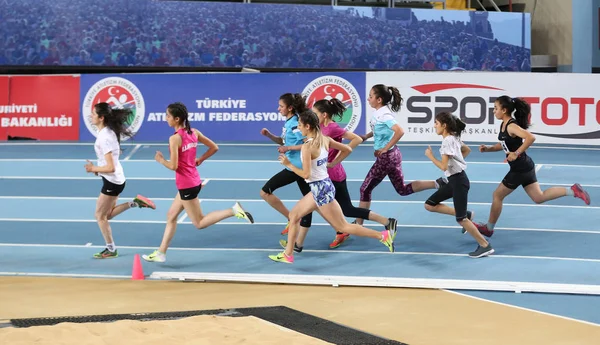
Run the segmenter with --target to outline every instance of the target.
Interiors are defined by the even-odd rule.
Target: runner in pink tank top
[[[196,157],[198,138],[195,132],[188,133],[184,127],[175,132],[181,137],[181,145],[178,149],[179,155],[179,160],[176,172],[176,185],[179,190],[195,187],[201,184],[201,179],[198,171],[196,167]]]
[[[178,102],[168,105],[166,119],[169,126],[174,128],[175,132],[169,139],[170,160],[166,160],[160,151],[156,151],[155,160],[169,169],[175,171],[178,192],[167,214],[167,223],[160,248],[149,255],[142,255],[144,260],[152,262],[165,262],[167,249],[176,231],[177,220],[181,212],[185,210],[188,217],[196,228],[203,229],[227,218],[234,217],[244,219],[250,223],[254,223],[252,215],[244,210],[238,201],[230,208],[209,213],[204,215],[197,197],[202,188],[200,176],[197,167],[218,151],[218,146],[211,140],[196,129],[190,127],[187,108],[184,104]],[[197,146],[199,142],[209,149],[200,157],[196,159]]]

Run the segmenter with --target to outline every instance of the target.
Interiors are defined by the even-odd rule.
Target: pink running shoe
[[[570,187],[573,192],[574,192],[574,197],[582,199],[586,204],[586,205],[590,205],[591,200],[589,194],[584,190],[580,184],[577,183]]]
[[[474,224],[480,233],[485,236],[489,238],[493,236],[494,232],[494,230],[492,230],[488,229],[487,224],[479,223],[474,223]]]

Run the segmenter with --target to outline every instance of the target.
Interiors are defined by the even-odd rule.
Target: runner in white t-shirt
[[[435,116],[435,125],[436,133],[444,138],[440,150],[441,160],[436,159],[430,147],[426,149],[425,154],[445,175],[448,179],[447,183],[442,185],[438,190],[429,197],[425,203],[425,207],[428,211],[451,215],[455,216],[457,222],[477,241],[478,245],[475,251],[469,253],[469,257],[478,258],[492,254],[494,250],[489,242],[481,235],[472,221],[473,213],[467,209],[468,203],[468,194],[470,187],[470,182],[465,170],[467,166],[465,158],[470,152],[470,148],[462,143],[460,137],[466,126],[462,121],[455,116],[447,112],[441,112]],[[454,209],[440,202],[453,198]]]
[[[121,136],[132,137],[131,133],[125,126],[125,122],[130,113],[129,109],[112,109],[108,103],[99,103],[94,106],[91,116],[91,121],[99,130],[94,147],[97,158],[97,166],[88,160],[85,166],[86,171],[102,177],[103,185],[96,206],[95,216],[102,234],[106,242],[106,249],[94,255],[94,258],[102,259],[107,258],[116,258],[118,255],[112,235],[112,231],[108,220],[132,207],[149,208],[156,209],[155,204],[148,198],[138,195],[132,201],[116,205],[119,196],[124,189],[126,180],[122,166],[119,161]]]

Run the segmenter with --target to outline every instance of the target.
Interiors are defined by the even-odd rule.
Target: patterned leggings
[[[385,153],[382,154],[378,157],[368,173],[360,189],[360,201],[371,201],[371,194],[375,187],[380,184],[385,177],[388,176],[397,193],[402,196],[406,196],[414,193],[412,186],[412,184],[404,185],[404,177],[401,166],[402,158],[400,150],[396,147]]]

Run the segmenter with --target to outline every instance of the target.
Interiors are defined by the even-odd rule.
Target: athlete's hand
[[[89,172],[93,172],[93,170],[94,166],[92,162],[88,160],[86,160],[87,162],[84,167],[85,167],[86,172],[91,173]],[[97,177],[97,173],[95,173],[96,175]]]
[[[156,151],[155,157],[154,157],[156,161],[160,163],[164,158],[164,157],[161,151]]]
[[[482,144],[481,146],[480,144],[479,151],[481,152],[485,152],[489,149],[488,148],[487,146]]]
[[[379,157],[383,152],[383,150],[379,149],[381,150],[376,150],[374,151],[374,155],[375,157]]]
[[[290,162],[287,156],[283,154],[280,154],[278,158],[278,159],[282,165],[286,166],[291,163]]]
[[[430,158],[434,155],[433,154],[432,150],[430,146],[428,146],[428,147],[425,151],[425,156],[429,158]]]
[[[290,150],[289,149],[287,146],[281,146],[279,147],[278,148],[278,152],[280,153],[284,153]]]
[[[268,136],[270,133],[268,129],[264,128],[262,129],[261,129],[260,133],[264,136]]]
[[[203,162],[204,161],[200,158],[196,158],[195,160],[195,164],[196,166],[200,166]]]
[[[516,153],[512,152],[510,152],[507,157],[507,161],[511,161],[511,162],[517,159],[518,157],[518,155]]]

